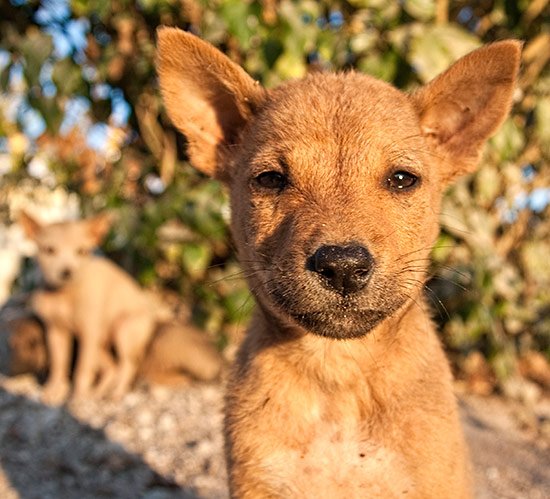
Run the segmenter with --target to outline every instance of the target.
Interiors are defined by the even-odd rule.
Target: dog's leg
[[[84,398],[88,396],[95,381],[100,361],[101,349],[96,336],[92,334],[82,334],[79,339],[79,350],[74,380],[74,398]]]
[[[121,399],[129,390],[131,385],[134,380],[138,367],[143,358],[146,349],[153,334],[154,326],[154,322],[151,315],[144,313],[142,314],[129,317],[119,324],[114,334],[114,346],[118,359],[118,374],[116,384],[112,394],[114,399]]]
[[[117,366],[110,352],[105,349],[101,349],[99,357],[99,381],[93,392],[95,397],[100,398],[105,396],[112,388],[114,386],[117,373]]]
[[[70,389],[69,378],[69,370],[72,351],[72,337],[69,331],[55,325],[48,325],[47,330],[46,338],[50,360],[50,372],[42,394],[42,400],[46,403],[58,405],[66,399]]]

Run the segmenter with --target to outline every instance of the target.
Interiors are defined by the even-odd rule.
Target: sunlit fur
[[[230,490],[234,498],[377,498],[404,497],[422,499],[471,497],[468,460],[460,427],[450,372],[422,294],[430,250],[436,238],[442,191],[453,178],[476,168],[483,144],[507,116],[519,61],[520,43],[507,41],[487,46],[459,60],[449,70],[411,96],[359,73],[315,74],[268,91],[253,81],[244,71],[210,45],[178,29],[160,29],[157,65],[161,90],[172,122],[187,136],[190,160],[198,169],[225,182],[231,192],[233,238],[258,306],[228,382],[225,431]],[[345,246],[352,244],[366,248],[374,260],[366,286],[354,293],[340,294],[308,267],[308,259],[323,245]],[[419,178],[414,188],[396,193],[386,180],[401,169]],[[277,171],[288,180],[278,188],[261,188],[255,179],[265,171]]]

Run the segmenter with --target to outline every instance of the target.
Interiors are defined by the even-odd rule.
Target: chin
[[[266,289],[257,297],[257,301],[268,305],[267,308],[273,316],[284,322],[289,322],[297,326],[309,334],[339,340],[345,340],[365,337],[382,322],[392,316],[408,302],[407,297],[397,293],[390,293],[391,287],[386,287],[383,296],[376,294],[369,297],[353,296],[348,298],[337,296],[329,296],[319,293],[315,294],[311,292],[302,294],[287,292],[292,287],[284,288],[275,285],[272,289]]]
[[[291,315],[292,320],[308,332],[318,336],[339,340],[354,339],[364,337],[390,314],[376,310],[362,310],[349,313],[315,312]]]

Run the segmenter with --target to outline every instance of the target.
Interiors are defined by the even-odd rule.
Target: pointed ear
[[[474,170],[479,160],[485,141],[495,133],[507,116],[511,106],[513,92],[520,61],[522,43],[515,40],[506,40],[485,46],[461,58],[445,72],[423,87],[412,97],[420,116],[421,131],[428,137],[442,157],[446,169],[442,174],[443,181],[448,181],[457,176]]]
[[[18,217],[18,222],[22,227],[27,237],[32,240],[35,240],[43,227],[40,223],[23,210],[21,210]]]
[[[88,227],[88,229],[93,239],[95,244],[100,244],[105,236],[109,230],[113,221],[113,217],[109,212],[100,213],[100,214],[86,220],[85,221]]]
[[[158,30],[157,66],[161,91],[169,117],[177,128],[185,135],[189,143],[188,152],[191,163],[200,171],[223,180],[227,180],[229,173],[226,165],[228,148],[238,143],[240,134],[249,119],[265,97],[265,90],[240,67],[211,45],[190,34],[178,29],[165,27]]]

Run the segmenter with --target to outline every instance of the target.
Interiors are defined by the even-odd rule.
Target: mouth
[[[273,305],[272,309],[276,315],[290,320],[310,333],[319,336],[335,339],[351,339],[365,336],[384,320],[390,316],[403,305],[405,300],[399,299],[394,295],[391,301],[387,300],[374,306],[374,301],[368,304],[360,306],[356,300],[336,299],[322,299],[319,293],[314,298],[309,300],[302,296],[301,300],[273,288],[268,294]],[[296,310],[296,302],[301,302],[300,310]],[[304,301],[308,301],[310,306],[305,305]]]
[[[271,264],[265,266],[269,270],[261,270],[251,273],[249,284],[262,309],[275,320],[287,325],[293,324],[307,333],[322,337],[340,340],[352,339],[366,336],[381,323],[395,314],[410,300],[412,290],[406,289],[390,270],[384,272],[380,265],[369,273],[368,280],[345,294],[337,285],[328,286],[323,280],[324,276],[301,265],[301,260],[293,258],[272,259]]]
[[[43,287],[45,291],[54,292],[58,291],[63,288],[63,287],[66,283],[65,281],[61,282],[53,282],[48,280],[44,280]]]

